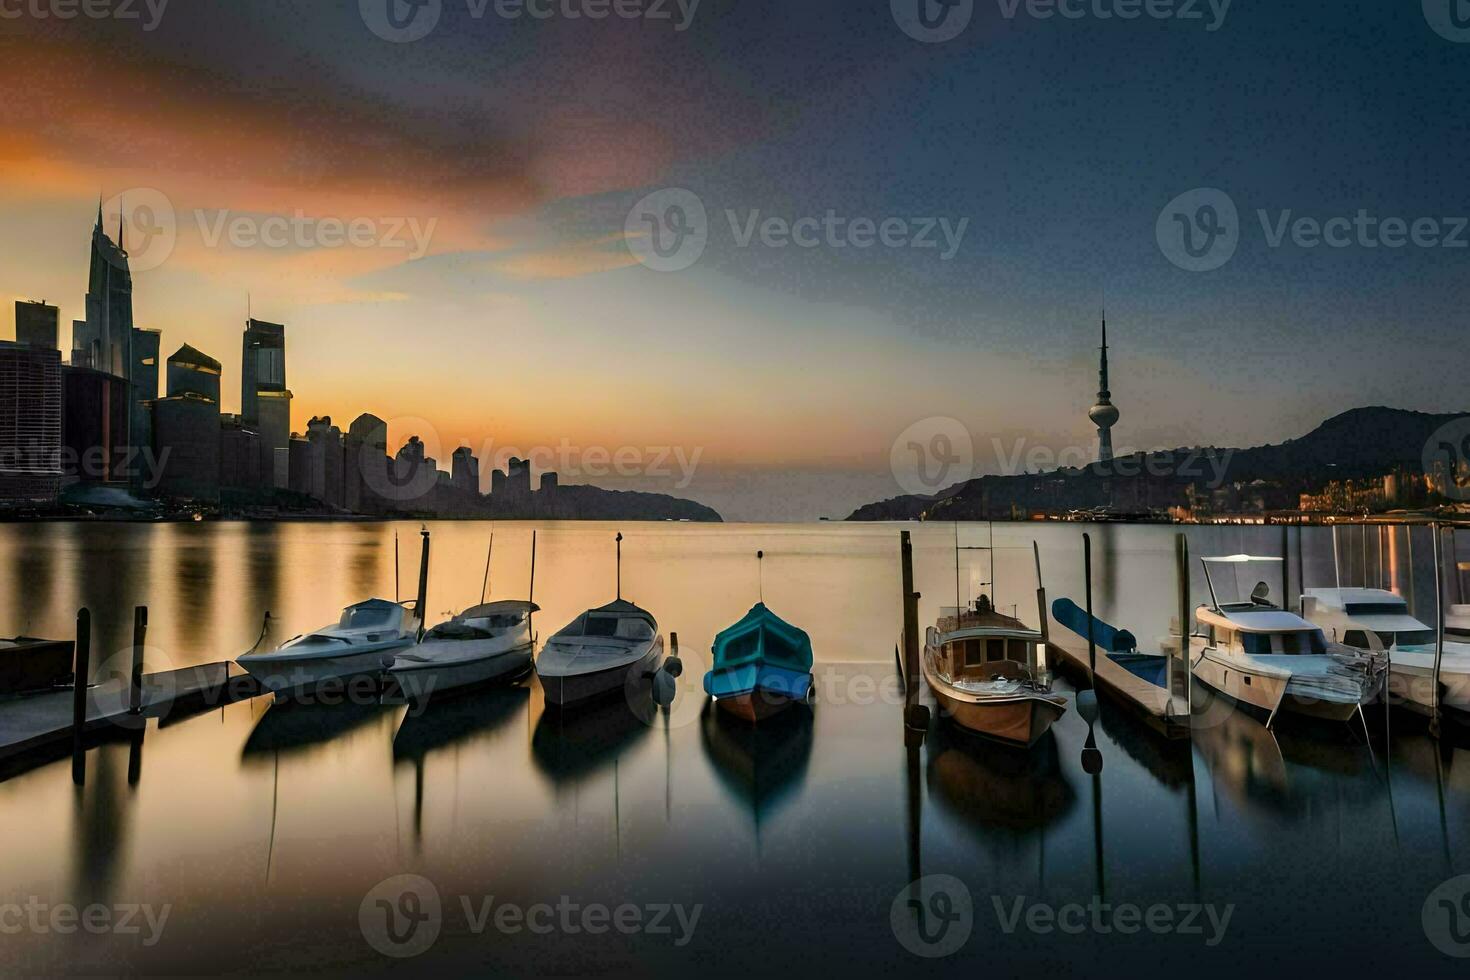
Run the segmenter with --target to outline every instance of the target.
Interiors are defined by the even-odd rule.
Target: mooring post
[[[143,709],[143,660],[147,623],[147,606],[136,606],[135,610],[129,685],[129,714],[139,715]]]
[[[919,643],[917,602],[920,596],[913,590],[913,552],[910,532],[904,530],[901,534],[901,563],[903,599],[903,626],[905,693],[905,719],[908,724],[917,704],[919,660]]]
[[[90,673],[90,642],[91,630],[90,611],[83,606],[77,613],[74,672],[73,729],[72,773],[74,783],[79,786],[85,783],[85,754],[84,737],[87,715],[87,696]]]

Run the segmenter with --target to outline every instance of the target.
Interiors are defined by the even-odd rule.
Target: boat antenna
[[[619,531],[615,538],[616,546],[616,575],[617,599],[621,600],[621,544],[623,540],[623,535]]]
[[[757,554],[758,566],[758,597],[763,604],[763,559],[764,555],[763,550],[758,550]]]
[[[394,534],[394,564],[395,586],[395,602],[401,602],[400,574],[399,573],[399,537],[396,528]]]
[[[961,596],[960,572],[959,523],[957,519],[954,523],[955,580],[956,616],[960,615],[964,611],[965,603]]]
[[[493,553],[493,543],[494,533],[492,529],[490,536],[484,575],[482,582],[482,591],[480,601],[483,606],[486,599],[486,594],[488,590],[488,583],[490,574],[491,562],[491,556]]]
[[[530,582],[528,589],[528,605],[533,605],[536,556],[536,532],[533,528],[531,548]],[[528,610],[527,617],[528,629],[531,633],[533,648],[534,652],[535,633],[531,628],[533,613]]]

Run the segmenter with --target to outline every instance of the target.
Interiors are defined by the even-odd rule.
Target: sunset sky
[[[444,461],[455,446],[678,447],[701,462],[687,488],[666,477],[568,480],[639,486],[699,499],[733,519],[814,519],[901,492],[888,468],[893,439],[919,419],[952,415],[974,434],[981,472],[997,469],[991,442],[1090,446],[1099,311],[1107,302],[1120,447],[1280,442],[1349,407],[1376,404],[1435,411],[1464,410],[1470,247],[1273,246],[1257,215],[1434,219],[1447,228],[1470,211],[1464,93],[1470,48],[1434,32],[1417,0],[1236,0],[1216,31],[1206,21],[1033,18],[997,0],[975,0],[972,22],[955,40],[926,45],[903,33],[887,0],[702,0],[684,31],[668,20],[506,19],[465,0],[445,0],[435,30],[411,43],[390,43],[371,31],[357,0],[240,3],[172,0],[152,31],[135,19],[0,18],[0,336],[8,336],[14,299],[43,298],[61,307],[63,348],[83,311],[88,240],[99,197],[167,201],[178,238],[165,259],[134,274],[136,323],[162,330],[165,353],[188,342],[225,363],[225,411],[238,411],[240,334],[247,312],[286,324],[296,427],[322,413],[344,426],[364,410],[388,420],[393,445],[419,432]],[[967,220],[959,250],[742,245],[725,212],[738,217]],[[709,211],[709,247],[690,269],[660,273],[637,262],[624,227],[633,204],[662,188],[688,188]],[[1199,186],[1223,189],[1240,209],[1240,247],[1221,269],[1192,273],[1169,262],[1155,228],[1169,201]],[[301,216],[431,228],[425,248],[210,243],[217,221]]]

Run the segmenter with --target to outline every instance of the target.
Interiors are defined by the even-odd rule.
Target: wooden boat
[[[26,637],[0,639],[0,696],[11,696],[46,690],[65,685],[73,679],[74,643],[70,641],[56,641]]]
[[[713,668],[704,676],[704,689],[720,709],[751,723],[766,718],[797,702],[805,702],[811,694],[813,654],[809,637],[805,632],[778,617],[761,602],[752,607],[743,618],[717,635],[713,644]]]
[[[989,597],[981,594],[973,609],[951,610],[928,630],[922,662],[923,675],[939,707],[940,715],[969,730],[1007,744],[1030,747],[1066,712],[1066,698],[1051,694],[1049,678],[1038,661],[1037,647],[1045,641],[1041,633],[993,609]]]

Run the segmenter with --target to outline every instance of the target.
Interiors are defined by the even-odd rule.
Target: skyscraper
[[[15,304],[16,343],[50,349],[58,349],[59,325],[59,309],[42,302],[17,300]]]
[[[152,446],[152,402],[159,398],[159,359],[161,343],[161,331],[134,327],[132,331],[132,362],[130,374],[134,393],[131,424],[131,444],[138,447]]]
[[[0,341],[0,404],[8,409],[0,414],[0,503],[52,502],[56,499],[61,485],[62,393],[60,354],[56,349]]]
[[[1107,462],[1113,459],[1112,428],[1120,419],[1120,412],[1111,402],[1111,394],[1109,387],[1108,349],[1106,327],[1106,320],[1104,314],[1102,325],[1102,345],[1100,351],[1100,376],[1099,389],[1096,402],[1089,411],[1089,417],[1098,429],[1099,461]]]
[[[288,450],[291,435],[290,414],[292,395],[286,386],[284,325],[253,319],[247,320],[242,342],[242,371],[241,422],[259,433],[262,456],[262,475],[275,474],[267,480],[280,488],[289,485],[286,474],[276,473],[277,450]]]
[[[470,447],[462,446],[455,450],[452,456],[452,485],[458,490],[464,493],[479,494],[479,472],[478,459],[474,456]]]
[[[123,246],[123,215],[118,216],[119,239],[115,244],[104,232],[102,211],[99,203],[96,224],[92,234],[85,321],[74,322],[73,363],[109,373],[130,380],[133,317],[132,298],[133,286],[126,252]]]
[[[160,493],[216,501],[219,495],[221,434],[219,403],[221,367],[218,361],[185,344],[169,358],[167,365],[167,396],[155,402],[153,424]]]

